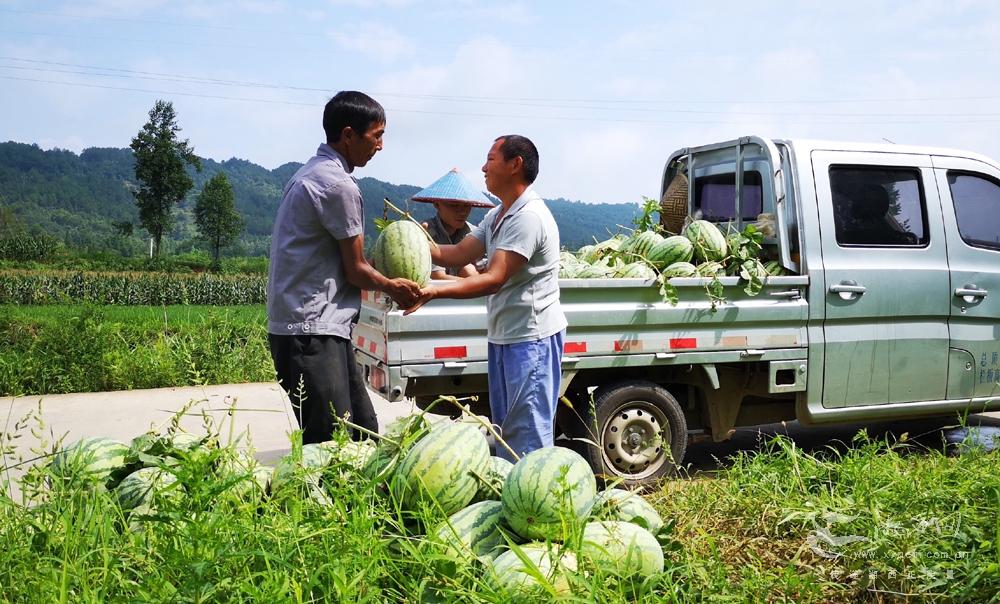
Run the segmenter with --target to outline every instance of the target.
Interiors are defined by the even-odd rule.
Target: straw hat
[[[462,203],[481,208],[493,208],[494,205],[475,184],[455,168],[424,189],[414,195],[411,199],[418,202],[431,202],[442,201]]]
[[[682,231],[688,214],[688,182],[686,176],[682,173],[677,173],[668,186],[660,203],[660,223],[668,232],[677,234]]]

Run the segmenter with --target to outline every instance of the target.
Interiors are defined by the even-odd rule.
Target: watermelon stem
[[[439,246],[433,239],[429,233],[423,225],[412,217],[409,212],[401,210],[397,207],[385,196],[384,201],[385,204],[408,220],[412,222],[418,226],[427,238],[430,243],[435,249]]]
[[[450,402],[457,406],[461,411],[463,415],[471,418],[485,428],[493,436],[497,443],[501,444],[513,457],[515,461],[520,459],[520,458],[493,427],[493,425],[485,421],[480,417],[474,414],[465,406],[461,405],[456,397],[447,395],[439,395],[438,399],[433,402],[445,401]]]
[[[335,416],[336,420],[350,428],[355,429],[378,440],[384,440],[397,447],[401,446],[401,442],[387,436],[381,435],[378,433],[365,428],[339,416]]]
[[[470,470],[470,472],[480,483],[480,484],[484,485],[495,493],[498,497],[502,495],[501,491],[496,488],[491,481],[474,470]]]

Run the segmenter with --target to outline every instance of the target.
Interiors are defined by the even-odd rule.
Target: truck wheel
[[[648,381],[637,380],[620,383],[600,389],[595,393],[594,406],[596,417],[591,438],[600,445],[600,449],[591,445],[586,447],[586,456],[594,471],[608,480],[622,479],[626,485],[636,485],[674,474],[683,459],[687,442],[687,425],[682,409],[676,399],[663,387]]]

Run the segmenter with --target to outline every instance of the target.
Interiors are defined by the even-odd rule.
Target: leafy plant
[[[659,219],[660,206],[658,201],[644,196],[641,204],[639,207],[639,214],[632,220],[636,231],[650,231],[663,232]]]

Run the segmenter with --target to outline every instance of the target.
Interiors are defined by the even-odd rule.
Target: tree
[[[5,205],[0,205],[0,238],[4,237],[17,235],[23,233],[25,229],[23,224],[18,218],[13,209]],[[0,201],[4,201],[2,193],[0,194]]]
[[[178,136],[180,129],[176,122],[176,115],[171,102],[158,100],[149,114],[149,120],[132,140],[130,146],[135,155],[135,173],[140,186],[133,192],[139,211],[140,224],[150,233],[155,243],[154,253],[158,257],[163,236],[173,225],[173,206],[183,200],[193,186],[193,180],[186,174],[185,165],[191,165],[200,171],[201,163],[187,140],[179,141]]]
[[[233,190],[225,174],[220,171],[206,183],[198,197],[194,208],[195,220],[199,233],[209,242],[213,259],[213,268],[219,268],[221,248],[232,244],[243,230],[243,220],[235,208]]]
[[[111,225],[116,232],[123,237],[127,238],[132,236],[134,230],[134,226],[132,222],[127,220],[125,221],[112,221]]]

